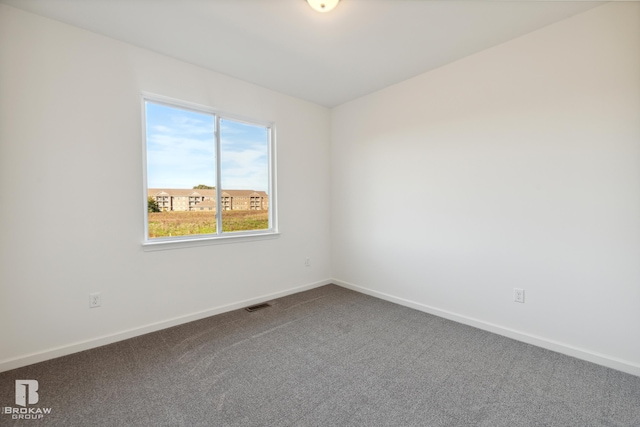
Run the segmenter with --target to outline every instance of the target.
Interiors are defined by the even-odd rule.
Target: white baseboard
[[[59,347],[10,359],[0,361],[0,372],[6,371],[67,355],[120,341],[164,329],[197,320],[279,298],[332,283],[331,279],[321,281],[282,291],[202,311],[158,322],[112,334]]]
[[[219,314],[304,291],[332,283],[349,289],[431,314],[540,347],[634,375],[640,376],[640,365],[620,359],[518,331],[509,328],[433,307],[336,279],[329,279],[294,288],[190,314],[100,337],[10,359],[0,361],[0,372],[6,371],[105,345]]]
[[[640,376],[640,365],[631,362],[552,340],[522,332],[513,329],[437,308],[402,298],[336,279],[330,282],[342,287],[424,312],[494,333],[523,342],[580,359],[637,376]]]

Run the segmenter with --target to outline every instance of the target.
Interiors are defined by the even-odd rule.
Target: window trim
[[[271,239],[279,237],[277,215],[276,164],[276,127],[274,122],[251,119],[234,114],[219,111],[209,106],[181,100],[143,91],[141,95],[142,139],[143,205],[143,217],[144,233],[142,245],[144,251],[151,251],[239,242]],[[231,232],[222,232],[222,215],[220,209],[216,208],[216,228],[217,234],[202,234],[149,239],[148,212],[147,135],[146,108],[147,101],[169,107],[178,108],[199,113],[207,113],[214,116],[215,124],[216,174],[216,189],[220,190],[218,185],[221,181],[221,163],[220,121],[225,119],[251,125],[263,126],[268,129],[267,136],[268,172],[269,218],[269,229]],[[220,207],[222,191],[216,191],[216,207]]]

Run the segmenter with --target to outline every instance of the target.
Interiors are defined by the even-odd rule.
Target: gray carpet
[[[13,421],[9,415],[0,415],[0,425],[77,426],[509,426],[640,426],[640,378],[522,343],[331,285],[272,301],[273,307],[256,312],[234,311],[114,344],[0,374],[0,407],[14,406],[15,379],[38,379],[40,401],[31,407],[52,407],[52,413],[39,420]]]

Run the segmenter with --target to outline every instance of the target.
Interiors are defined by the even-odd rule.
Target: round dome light
[[[315,10],[323,13],[328,12],[334,9],[338,5],[339,0],[307,0],[308,4]]]

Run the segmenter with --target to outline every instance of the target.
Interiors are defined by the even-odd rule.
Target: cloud
[[[221,160],[222,184],[224,188],[233,189],[251,189],[259,191],[267,191],[268,187],[268,158],[266,150],[223,151],[221,154]]]
[[[149,188],[190,188],[198,184],[215,185],[215,147],[214,116],[151,103],[147,103],[147,180]],[[221,155],[222,187],[228,189],[250,189],[261,191],[268,191],[268,128],[224,119],[221,122]]]

